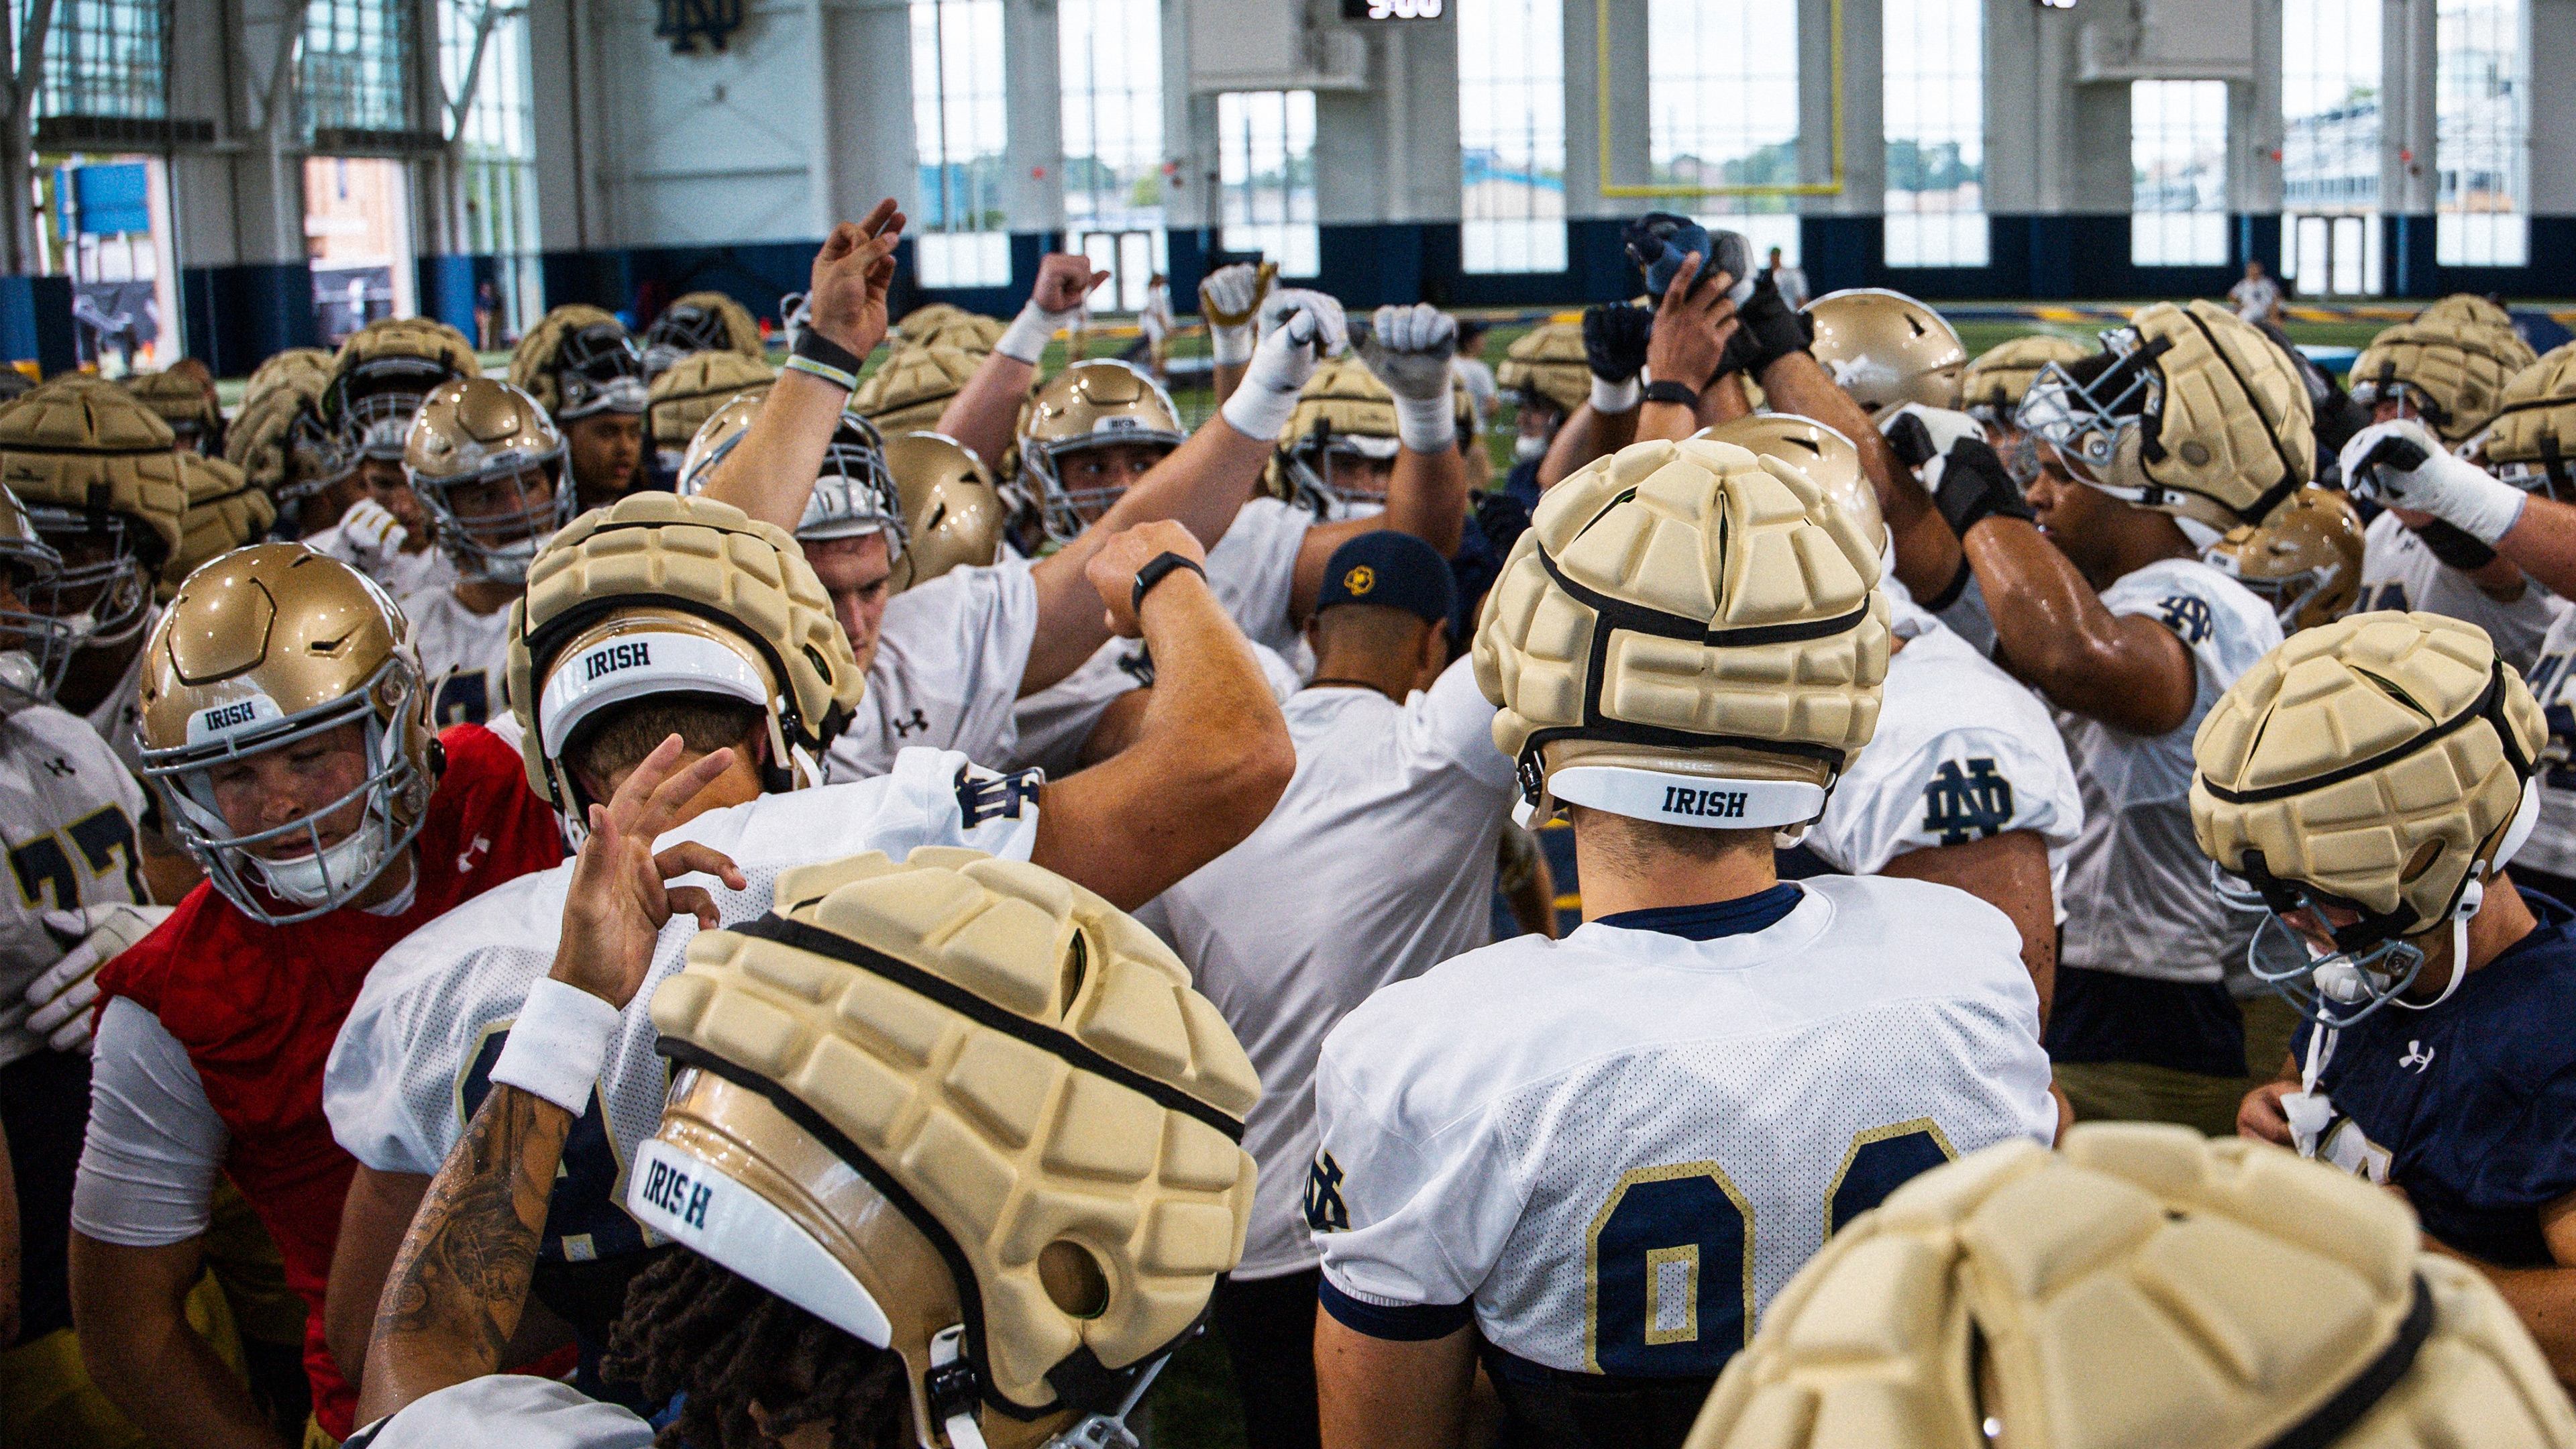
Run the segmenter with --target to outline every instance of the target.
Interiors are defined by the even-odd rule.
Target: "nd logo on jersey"
[[[2001,775],[1991,757],[1968,759],[1964,773],[1959,762],[1947,760],[1938,766],[1924,793],[1926,813],[1922,825],[1923,831],[1935,835],[1942,846],[1956,845],[1994,836],[2008,825],[2014,816],[2014,795],[2010,782]]]
[[[1311,1166],[1303,1202],[1304,1215],[1311,1232],[1345,1231],[1349,1229],[1348,1211],[1340,1191],[1345,1174],[1328,1151],[1323,1151]]]
[[[2161,621],[2188,645],[2196,645],[2207,640],[2214,631],[2214,620],[2210,607],[2204,600],[2188,595],[2178,595],[2162,599],[2157,607]]]

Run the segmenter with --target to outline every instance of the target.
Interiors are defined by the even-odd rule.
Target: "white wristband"
[[[1418,453],[1431,454],[1454,448],[1457,440],[1456,418],[1452,399],[1445,394],[1426,399],[1397,397],[1393,400],[1402,448]]]
[[[1220,411],[1226,423],[1245,436],[1266,442],[1276,441],[1295,407],[1299,392],[1292,390],[1281,392],[1257,385],[1247,378],[1226,401]]]
[[[529,992],[489,1077],[492,1083],[519,1087],[579,1117],[584,1113],[608,1051],[622,1027],[622,1013],[605,999],[551,977],[539,980]]]
[[[1039,363],[1047,346],[1057,332],[1070,324],[1078,314],[1079,308],[1058,312],[1047,312],[1032,299],[1023,308],[992,347],[997,353],[1031,365]]]
[[[1237,326],[1225,326],[1211,322],[1209,326],[1211,355],[1215,365],[1240,367],[1249,361],[1257,341],[1255,328],[1250,322]]]
[[[2505,483],[2462,459],[2437,460],[2455,464],[2438,499],[2441,505],[2437,514],[2490,547],[2496,546],[2519,520],[2528,502],[2528,494],[2510,484]]]
[[[1640,407],[1642,392],[1639,380],[1633,377],[1615,384],[1595,373],[1592,377],[1590,405],[1595,413],[1609,415],[1622,414]]]

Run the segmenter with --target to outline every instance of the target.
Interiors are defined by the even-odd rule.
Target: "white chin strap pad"
[[[2536,773],[2526,784],[2517,810],[2488,866],[2489,871],[2503,870],[2526,843],[2535,829],[2541,802],[2540,776]]]
[[[1576,804],[1639,820],[1709,829],[1774,829],[1805,824],[1821,815],[1829,795],[1823,787],[1805,782],[1730,779],[1674,774],[1619,766],[1580,765],[1549,772],[1546,792],[1560,802]]]

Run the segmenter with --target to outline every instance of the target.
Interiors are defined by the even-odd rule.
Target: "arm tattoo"
[[[432,1182],[397,1257],[374,1327],[367,1371],[390,1374],[402,1401],[497,1370],[525,1305],[553,1182],[573,1117],[562,1109],[518,1088],[495,1084]]]

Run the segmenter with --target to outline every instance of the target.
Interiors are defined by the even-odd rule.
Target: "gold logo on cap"
[[[1374,569],[1366,565],[1358,565],[1346,573],[1343,581],[1345,590],[1353,596],[1365,595],[1373,589],[1375,581]]]

